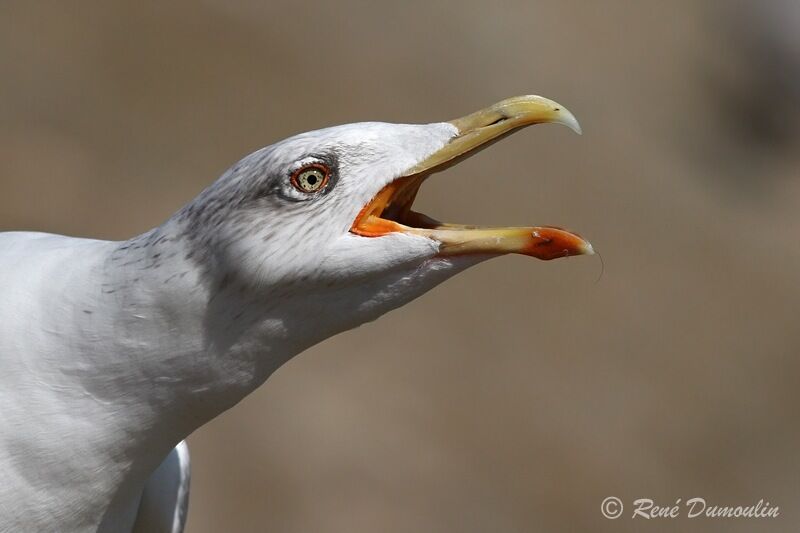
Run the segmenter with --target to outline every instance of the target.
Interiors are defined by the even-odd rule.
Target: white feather
[[[436,258],[437,244],[425,238],[400,235],[370,239],[347,232],[358,211],[384,185],[446,143],[457,132],[448,124],[417,126],[370,123],[333,128],[300,135],[249,156],[163,226],[127,242],[109,242],[30,233],[0,233],[0,397],[0,531],[131,531],[141,509],[140,527],[153,532],[153,523],[169,524],[173,532],[183,528],[188,483],[188,457],[181,442],[191,432],[241,400],[289,358],[325,338],[375,318],[421,294],[471,263]],[[304,158],[334,151],[339,161],[339,180],[330,194],[309,203],[258,192],[283,187],[287,167]]]

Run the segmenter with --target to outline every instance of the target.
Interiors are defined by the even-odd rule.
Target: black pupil
[[[307,176],[307,181],[309,185],[313,186],[317,183],[318,179],[318,177],[313,173],[309,173]]]

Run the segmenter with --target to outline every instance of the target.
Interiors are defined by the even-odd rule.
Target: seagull
[[[189,491],[189,455],[184,439],[196,429],[244,399],[291,357],[335,334],[359,326],[409,302],[460,271],[487,259],[513,252],[545,260],[594,253],[590,244],[577,234],[554,227],[483,227],[444,223],[411,209],[423,181],[524,126],[541,123],[561,123],[580,133],[578,122],[564,106],[545,98],[531,95],[511,98],[456,120],[426,124],[356,123],[302,133],[247,155],[159,227],[126,241],[115,242],[28,232],[0,232],[0,473],[0,531],[181,532],[185,526]]]

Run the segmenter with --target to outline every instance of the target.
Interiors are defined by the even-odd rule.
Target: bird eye
[[[305,193],[313,193],[319,191],[327,184],[329,176],[329,169],[323,165],[315,164],[300,169],[293,174],[291,178],[292,185],[298,190]]]

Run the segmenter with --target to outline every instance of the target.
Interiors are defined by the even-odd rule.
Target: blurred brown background
[[[556,224],[576,229],[590,239],[606,261],[601,280],[599,260],[582,258],[544,263],[512,256],[481,265],[378,322],[330,340],[283,366],[257,393],[189,438],[194,468],[188,532],[789,531],[800,522],[800,127],[800,9],[796,2],[443,2],[133,1],[6,1],[0,4],[0,229],[32,229],[121,240],[157,225],[246,153],[297,132],[360,119],[426,123],[457,117],[514,94],[537,93],[556,99],[576,113],[586,131],[582,138],[553,125],[524,131],[425,185],[420,209],[447,220],[494,224]],[[781,508],[778,520],[638,520],[602,518],[599,503],[612,494],[627,503],[644,496],[666,505],[698,495],[717,505],[749,505],[763,499]]]

